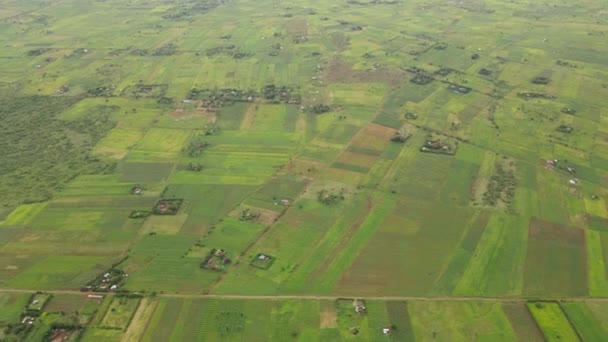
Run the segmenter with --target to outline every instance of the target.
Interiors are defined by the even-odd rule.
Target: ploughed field
[[[0,251],[0,339],[68,341],[178,341],[191,340],[306,341],[379,340],[598,341],[608,339],[608,44],[608,5],[603,1],[447,1],[185,0],[27,1],[7,0],[0,7]]]

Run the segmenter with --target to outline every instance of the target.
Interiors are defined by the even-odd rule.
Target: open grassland
[[[559,1],[374,1],[184,0],[28,1],[6,0],[0,9],[0,215],[0,327],[12,327],[0,339],[41,340],[59,324],[71,324],[64,337],[89,341],[176,341],[191,340],[312,341],[377,340],[412,341],[606,340],[606,303],[592,301],[608,296],[608,89],[606,29],[608,14],[604,0],[581,0],[574,5]],[[27,296],[4,294],[1,290],[77,290],[92,285],[111,292],[125,292],[124,297],[89,298],[71,293],[55,293],[31,327],[16,325],[29,304]],[[368,300],[365,314],[356,313],[354,300],[309,297],[395,297],[393,301]],[[200,298],[204,295],[291,296],[289,300]]]

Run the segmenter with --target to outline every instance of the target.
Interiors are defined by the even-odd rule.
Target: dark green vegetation
[[[607,9],[605,1],[457,1],[183,0],[27,1],[5,0],[0,7],[0,304],[1,340],[155,341],[214,340],[282,341],[409,340],[431,341],[606,340],[608,328],[608,108]],[[31,325],[22,314],[36,316]]]
[[[90,153],[101,138],[105,136],[115,124],[111,121],[110,114],[117,109],[107,106],[97,106],[83,116],[73,121],[61,121],[57,116],[75,104],[81,98],[75,97],[34,96],[11,97],[5,95],[0,98],[0,144],[2,147],[0,169],[0,205],[9,206],[25,203],[39,202],[51,199],[53,193],[79,174],[112,172],[115,163]]]

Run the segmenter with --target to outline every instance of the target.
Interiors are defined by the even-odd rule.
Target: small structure
[[[123,279],[126,277],[126,273],[120,269],[112,267],[89,282],[80,289],[85,292],[89,291],[108,292],[106,291],[116,290],[121,287],[125,280]],[[96,298],[89,294],[88,298]]]
[[[266,270],[267,269],[271,266],[275,259],[275,258],[269,255],[261,253],[258,253],[251,262],[250,265],[257,268]]]
[[[573,132],[573,128],[571,126],[562,124],[563,125],[558,126],[556,130],[563,133],[571,133]]]
[[[362,314],[366,312],[366,309],[364,305],[356,305],[355,308],[355,312],[358,314]]]
[[[176,215],[183,202],[183,199],[160,199],[157,203],[152,212],[152,214],[157,215]]]
[[[391,328],[386,327],[388,328],[383,328],[383,334],[389,336],[387,335],[391,335],[392,331]]]
[[[578,185],[579,183],[578,179],[574,178],[572,179],[570,179],[569,182],[570,185]]]
[[[569,115],[573,115],[576,114],[576,110],[572,109],[574,108],[567,107],[563,107],[565,108],[562,108],[561,112]]]
[[[24,316],[22,320],[21,321],[22,324],[28,324],[30,325],[34,323],[35,318],[30,316]]]
[[[550,80],[549,79],[549,78],[542,76],[536,76],[532,81],[532,83],[537,84],[548,84]]]
[[[482,68],[477,72],[481,75],[486,76],[490,76],[492,73],[492,71],[488,69],[484,68]]]
[[[203,258],[200,265],[201,268],[212,271],[224,271],[229,264],[231,263],[231,259],[227,256],[227,250],[220,248],[216,249],[215,248],[210,250],[206,257]]]
[[[396,131],[390,140],[393,142],[402,143],[406,142],[409,138],[411,135],[404,133],[400,131]]]
[[[413,120],[416,120],[418,117],[417,113],[409,112],[405,114],[405,118]]]

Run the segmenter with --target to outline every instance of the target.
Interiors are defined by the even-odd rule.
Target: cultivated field
[[[608,5],[602,0],[495,1],[291,0],[180,0],[30,1],[4,0],[0,6],[0,246],[0,340],[97,341],[342,341],[346,340],[441,341],[599,341],[608,339],[608,44]]]

